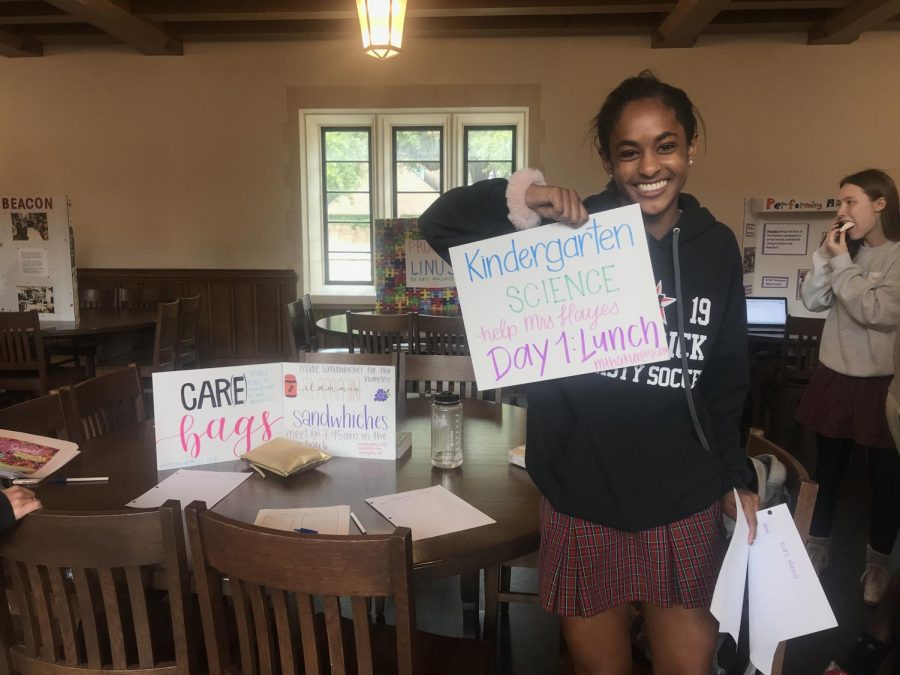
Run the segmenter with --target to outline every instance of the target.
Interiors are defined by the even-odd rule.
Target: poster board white
[[[800,286],[803,278],[812,266],[812,254],[820,244],[841,203],[834,197],[767,196],[745,199],[745,215],[743,237],[743,264],[745,295],[787,298],[789,314],[793,316],[823,316],[809,311],[802,304]]]
[[[669,352],[639,206],[632,205],[591,215],[580,229],[556,223],[449,249],[478,386],[481,390],[668,360]]]
[[[161,470],[235,460],[259,445],[276,437],[285,437],[322,449],[334,456],[392,459],[397,458],[395,370],[392,366],[379,366],[274,363],[268,364],[157,373],[153,375],[157,468]]]
[[[0,311],[39,311],[41,321],[77,321],[77,312],[73,233],[69,217],[70,203],[65,195],[22,194],[0,194]]]

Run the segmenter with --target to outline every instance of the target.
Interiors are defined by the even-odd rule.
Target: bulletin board
[[[416,311],[423,314],[444,315],[456,315],[460,314],[458,297],[450,265],[436,254],[419,231],[416,219],[377,219],[374,224],[376,311],[387,313]]]
[[[821,316],[821,313],[811,313],[803,306],[800,294],[800,284],[804,275],[812,269],[812,254],[820,245],[839,207],[839,201],[834,197],[816,197],[812,198],[767,196],[746,199],[743,238],[743,265],[745,294],[766,297],[787,297],[788,311],[791,316]]]
[[[31,194],[0,195],[0,311],[39,311],[41,321],[77,321],[77,298],[74,257],[74,240],[70,219],[70,203],[66,196],[39,196]]]

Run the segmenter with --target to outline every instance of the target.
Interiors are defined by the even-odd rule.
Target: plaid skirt
[[[885,416],[885,404],[887,391],[893,376],[855,377],[841,374],[820,365],[813,374],[797,409],[796,419],[812,431],[830,438],[851,439],[859,445],[878,448],[891,448],[895,446]]]
[[[542,499],[540,514],[541,541],[539,555],[540,598],[545,611],[563,616],[592,616],[617,606],[637,601],[661,607],[679,606],[692,608],[709,606],[725,550],[725,537],[719,501],[702,511],[678,521],[639,532],[622,531],[557,512],[546,499]]]

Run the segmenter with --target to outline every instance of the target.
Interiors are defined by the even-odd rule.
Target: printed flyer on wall
[[[317,447],[335,456],[381,459],[395,459],[397,455],[395,369],[390,366],[275,363],[269,364],[158,373],[153,375],[157,468],[161,470],[235,460],[255,447],[276,437],[283,437]]]

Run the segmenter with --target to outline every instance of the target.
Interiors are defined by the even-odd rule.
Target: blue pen
[[[297,532],[307,534],[318,534],[317,530],[310,529],[300,527],[302,528],[295,528],[294,532]]]

